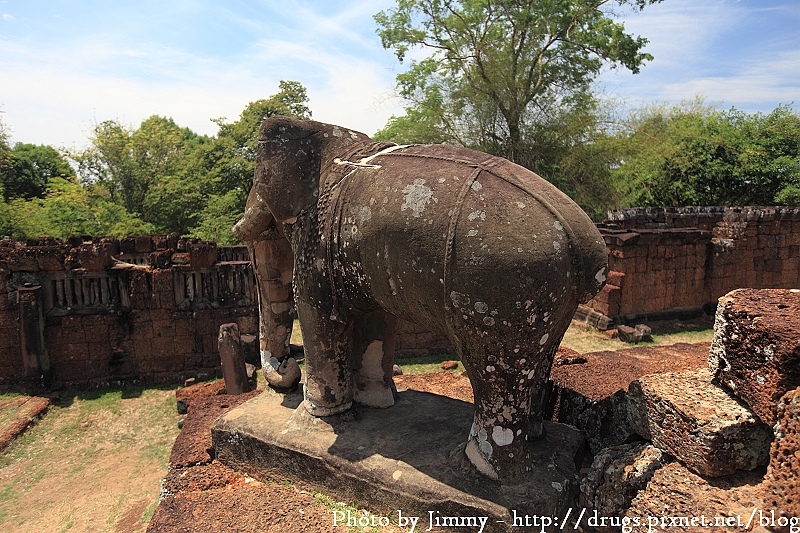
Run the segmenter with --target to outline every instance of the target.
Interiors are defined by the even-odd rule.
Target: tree
[[[561,109],[573,107],[586,99],[590,85],[604,64],[626,68],[635,73],[653,56],[641,51],[648,40],[625,33],[623,24],[612,20],[609,6],[616,5],[640,9],[662,0],[459,0],[398,0],[396,9],[379,12],[375,17],[384,48],[392,48],[401,63],[413,48],[423,48],[430,53],[424,59],[412,60],[409,70],[397,76],[401,95],[411,102],[410,113],[422,114],[426,121],[425,132],[434,131],[432,124],[444,131],[444,139],[457,139],[460,144],[486,150],[531,168],[537,164],[536,140],[528,137],[537,130],[527,126]]]
[[[192,231],[194,236],[227,244],[233,244],[239,242],[230,230],[233,225],[243,214],[246,200],[254,176],[259,131],[263,120],[271,116],[281,115],[304,119],[311,118],[311,111],[307,106],[308,98],[306,88],[296,81],[280,81],[279,92],[267,98],[248,103],[237,121],[229,123],[223,117],[215,120],[219,127],[218,135],[213,142],[204,146],[199,157],[203,162],[197,163],[207,170],[204,176],[206,190],[211,193],[198,214],[198,224]]]
[[[771,205],[797,202],[800,182],[800,116],[787,106],[780,106],[767,115],[759,113],[751,115],[735,109],[724,111],[703,104],[702,99],[674,106],[653,106],[640,111],[632,120],[628,130],[620,135],[620,165],[612,172],[612,178],[627,189],[627,205],[646,206],[719,205]]]
[[[245,198],[251,186],[254,172],[259,130],[262,123],[268,117],[281,115],[304,119],[311,118],[311,112],[307,106],[308,98],[306,88],[296,81],[279,81],[279,92],[266,99],[257,100],[248,104],[235,122],[228,123],[225,118],[214,119],[220,128],[215,142],[208,152],[210,175],[217,192],[223,194],[232,189],[239,189]]]
[[[65,239],[73,235],[102,235],[119,236],[153,233],[154,227],[131,215],[121,206],[111,201],[109,196],[102,186],[82,186],[76,179],[53,178],[48,185],[47,194],[42,198],[35,198],[27,201],[20,198],[14,199],[6,205],[6,220],[0,222],[0,227],[9,235],[20,238],[50,236]]]
[[[188,141],[197,138],[196,134],[185,128],[181,128],[171,119],[154,115],[143,121],[137,129],[132,130],[115,121],[105,121],[95,126],[91,139],[92,145],[88,150],[72,155],[78,164],[78,173],[85,184],[98,183],[107,188],[113,200],[121,204],[131,213],[142,213],[146,197],[151,186],[163,177],[177,172]]]
[[[222,245],[228,245],[241,244],[230,230],[242,216],[243,212],[239,191],[231,190],[224,194],[211,196],[202,213],[198,213],[199,221],[192,231],[192,236],[208,241],[215,242]]]
[[[0,194],[5,199],[4,184],[11,169],[11,149],[8,144],[8,135],[6,131],[6,126],[0,118]]]
[[[50,146],[21,143],[16,143],[8,155],[6,170],[0,174],[0,178],[3,182],[3,193],[6,201],[15,198],[31,199],[43,197],[45,193],[50,180],[57,177],[64,178],[69,178],[75,175],[74,171],[67,161],[57,150]]]

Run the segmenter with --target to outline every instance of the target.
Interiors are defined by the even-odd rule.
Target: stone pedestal
[[[365,506],[378,515],[393,519],[418,517],[417,531],[425,531],[429,526],[461,524],[475,526],[471,531],[510,531],[512,527],[532,526],[532,520],[553,519],[545,531],[556,531],[568,513],[574,512],[578,490],[577,470],[585,449],[581,433],[570,426],[545,422],[545,435],[530,444],[535,467],[525,483],[506,487],[478,473],[464,455],[464,445],[472,420],[472,404],[432,394],[414,391],[399,392],[395,406],[383,410],[356,406],[346,413],[324,418],[312,418],[300,405],[301,393],[285,395],[267,391],[217,419],[211,431],[217,460],[254,477],[310,482],[338,498]]]

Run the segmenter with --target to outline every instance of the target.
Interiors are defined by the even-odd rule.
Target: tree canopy
[[[404,129],[419,133],[424,141],[441,140],[481,149],[510,159],[529,168],[537,165],[536,124],[546,123],[556,114],[585,104],[592,83],[603,65],[625,68],[635,73],[653,56],[642,51],[648,40],[625,32],[624,25],[611,17],[611,6],[627,6],[638,10],[661,0],[454,0],[398,0],[396,8],[375,15],[384,48],[392,48],[401,62],[421,48],[426,54],[422,59],[412,59],[408,71],[397,76],[400,92],[410,103],[405,117],[395,118],[381,136],[389,137]]]
[[[634,115],[627,130],[619,135],[617,153],[619,163],[612,173],[612,179],[627,191],[627,205],[642,206],[725,205],[800,205],[800,116],[787,106],[780,106],[768,114],[748,114],[735,109],[723,111],[696,101],[674,106],[651,106]]]
[[[263,118],[277,114],[310,118],[306,88],[294,81],[281,81],[276,95],[247,104],[237,121],[228,123],[225,118],[213,119],[220,129],[215,137],[200,135],[175,123],[172,118],[153,115],[134,128],[111,119],[95,125],[90,136],[90,147],[67,154],[77,170],[77,176],[66,159],[49,146],[18,145],[10,149],[0,122],[0,185],[4,186],[4,202],[0,203],[0,234],[21,237],[47,235],[61,237],[77,234],[115,235],[176,232],[226,244],[238,243],[229,229],[241,217],[253,177],[258,131]]]

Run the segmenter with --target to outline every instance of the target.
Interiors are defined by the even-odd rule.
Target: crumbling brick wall
[[[601,315],[598,324],[606,317],[605,324],[664,319],[712,312],[718,298],[736,288],[800,288],[800,207],[689,207],[689,208],[637,209],[611,212],[609,221],[599,226],[608,247],[610,270],[607,285],[587,306]]]
[[[52,239],[30,241],[26,244],[7,239],[0,242],[0,383],[42,379],[56,385],[92,385],[125,380],[167,381],[204,373],[218,373],[219,359],[216,342],[219,326],[227,322],[236,322],[244,333],[257,333],[257,317],[254,312],[256,295],[251,268],[244,247],[219,249],[212,244],[170,236],[117,239],[71,239],[65,243]]]

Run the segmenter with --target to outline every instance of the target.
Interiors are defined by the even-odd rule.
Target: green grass
[[[568,347],[581,353],[626,349],[636,346],[647,346],[668,345],[680,342],[692,343],[697,342],[710,342],[713,337],[713,328],[689,327],[682,329],[675,328],[671,331],[660,333],[653,333],[651,341],[638,343],[637,345],[627,343],[617,338],[613,338],[607,333],[585,325],[573,323],[567,331],[560,346]]]
[[[154,502],[143,514],[143,520],[149,520],[158,498],[160,478],[167,469],[168,457],[178,431],[173,386],[165,389],[128,388],[92,391],[65,391],[50,407],[46,415],[12,443],[0,456],[0,478],[6,481],[0,485],[0,531],[41,530],[68,531],[86,529],[88,523],[106,523],[110,528],[124,513],[124,507],[131,502],[144,499]],[[110,488],[106,486],[107,480],[117,480]]]

